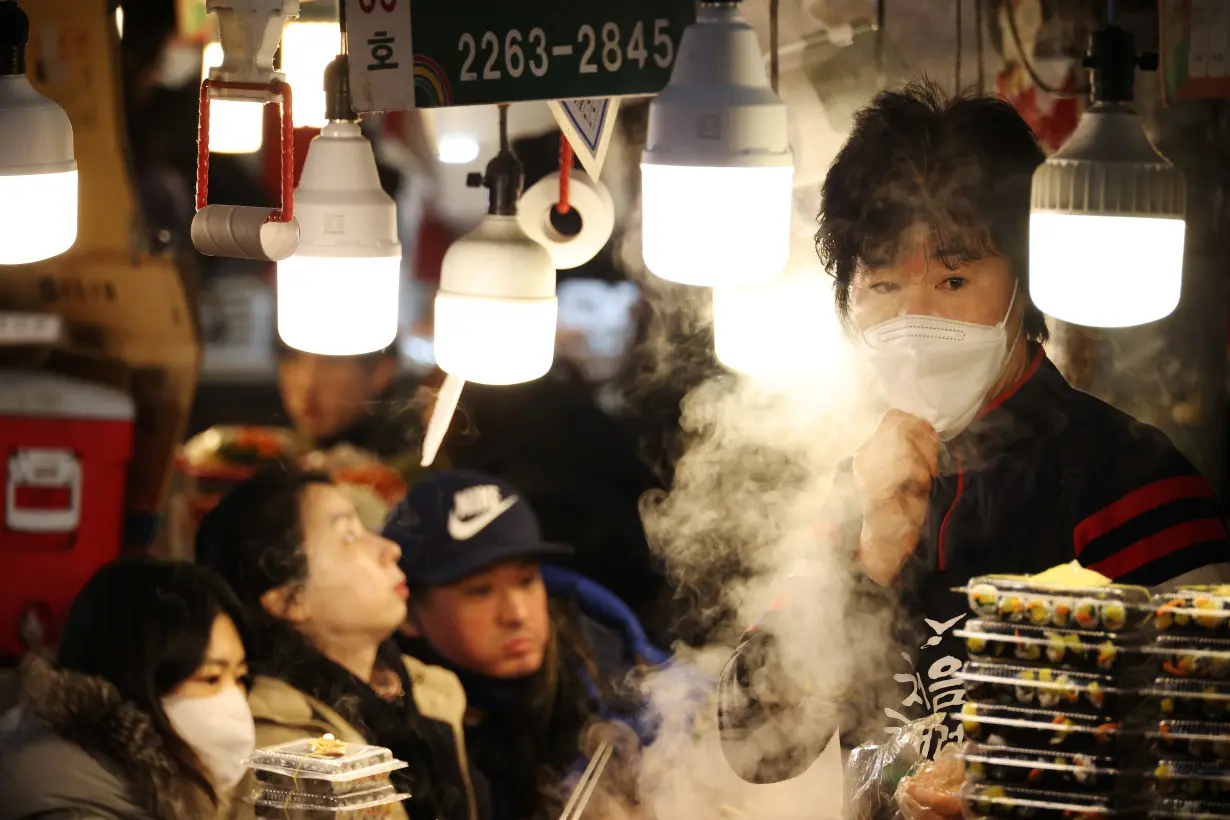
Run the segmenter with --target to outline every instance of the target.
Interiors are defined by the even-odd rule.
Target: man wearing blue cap
[[[468,702],[466,738],[470,758],[491,783],[493,820],[522,820],[554,813],[540,787],[561,782],[580,756],[579,734],[592,721],[636,713],[635,706],[619,699],[614,689],[634,664],[663,662],[665,656],[649,644],[633,613],[622,601],[595,583],[560,568],[541,565],[542,558],[569,556],[571,548],[543,541],[536,516],[514,488],[492,476],[470,471],[446,471],[430,476],[414,486],[389,517],[383,535],[402,546],[401,566],[411,590],[409,618],[401,634],[403,652],[456,672],[465,687]]]

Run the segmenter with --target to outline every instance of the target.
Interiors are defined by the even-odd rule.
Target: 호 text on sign
[[[656,93],[668,82],[684,29],[695,19],[694,0],[588,0],[582,3],[547,0],[347,0],[352,86],[357,111],[364,111],[541,100],[595,98]]]

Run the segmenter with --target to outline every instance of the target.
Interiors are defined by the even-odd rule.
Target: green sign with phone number
[[[695,0],[416,0],[347,0],[348,32],[352,79],[358,111],[385,110],[557,99],[605,97],[656,93],[668,82],[684,29],[695,19]],[[413,101],[405,84],[413,72]]]

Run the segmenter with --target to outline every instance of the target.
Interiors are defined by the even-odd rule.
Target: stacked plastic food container
[[[1148,726],[1142,705],[1147,684],[1146,622],[1151,608],[1147,589],[1121,586],[1058,586],[1020,577],[986,576],[973,579],[965,589],[974,617],[956,634],[965,640],[969,659],[963,674],[967,697],[962,711],[965,736],[966,785],[963,791],[964,812],[971,818],[1137,818],[1147,815],[1149,796],[1144,737]]]
[[[1150,732],[1155,753],[1153,779],[1158,797],[1153,813],[1156,818],[1230,818],[1230,587],[1185,587],[1153,598],[1153,623],[1156,637],[1148,652],[1156,656],[1156,676],[1149,689],[1151,715],[1156,721]]]
[[[258,750],[250,761],[257,782],[253,796],[256,817],[292,820],[377,820],[394,816],[395,805],[410,795],[399,793],[390,779],[390,773],[406,767],[406,763],[396,760],[387,748],[339,742],[329,734],[320,738],[299,740]]]

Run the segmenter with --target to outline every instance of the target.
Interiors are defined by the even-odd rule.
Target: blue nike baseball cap
[[[476,471],[454,470],[433,474],[416,483],[391,513],[383,529],[383,536],[397,543],[403,549],[399,564],[410,585],[437,586],[453,583],[469,575],[506,560],[572,554],[572,547],[543,541],[537,516],[515,488],[495,477]]]

